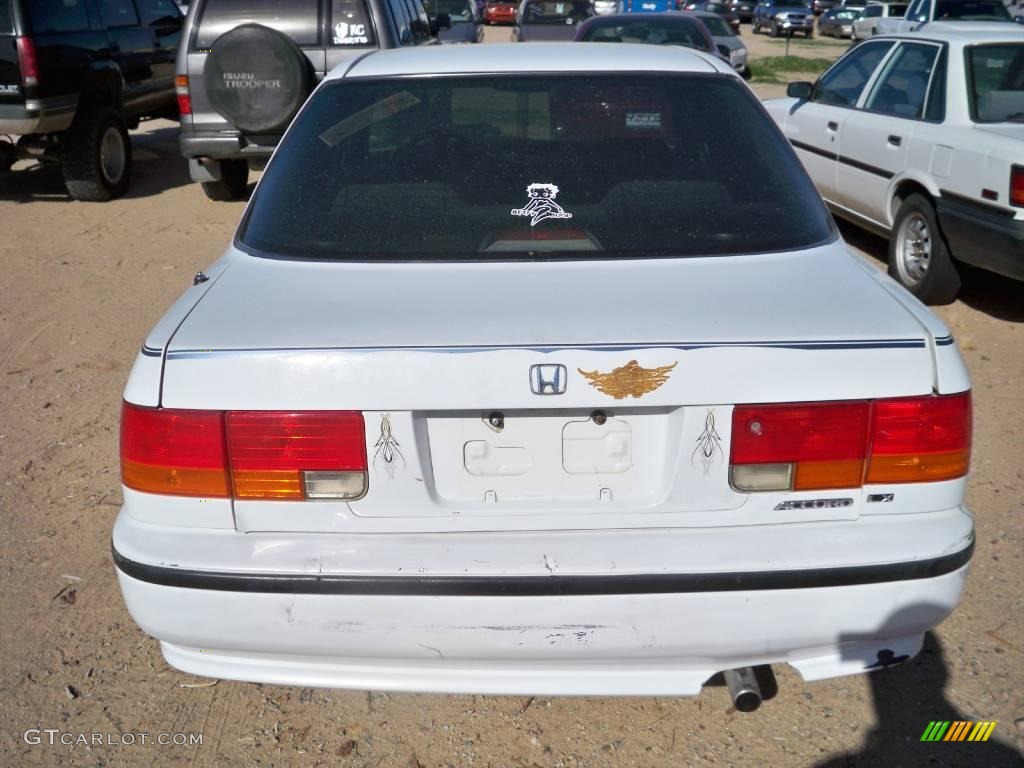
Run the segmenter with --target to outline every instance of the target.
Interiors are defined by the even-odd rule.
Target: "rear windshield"
[[[440,14],[448,14],[452,23],[465,23],[473,20],[473,7],[470,0],[425,0],[424,5],[429,16],[434,17]]]
[[[980,123],[1003,122],[1024,122],[1024,43],[1009,43],[997,45],[974,46],[966,49],[970,107],[973,119]]]
[[[577,258],[728,255],[809,247],[834,237],[828,213],[790,147],[754,97],[739,81],[720,75],[658,75],[491,75],[342,81],[321,88],[297,118],[262,179],[238,234],[239,245],[265,254],[299,258],[351,260]]]
[[[257,23],[277,30],[289,36],[299,45],[316,45],[319,41],[319,0],[207,0],[203,9],[194,43],[196,49],[209,49],[219,36],[241,24]],[[361,8],[363,0],[356,0]]]
[[[594,14],[588,1],[577,0],[571,3],[565,0],[532,0],[524,6],[521,23],[526,24],[549,25],[559,25],[574,24],[584,21]]]
[[[590,24],[579,39],[585,42],[603,42],[668,45],[677,45],[704,50],[708,50],[708,43],[696,22],[686,19],[659,20],[653,19],[624,20],[620,17],[611,21],[603,20]]]
[[[1002,0],[937,0],[934,20],[997,20],[1008,21],[1012,20]]]

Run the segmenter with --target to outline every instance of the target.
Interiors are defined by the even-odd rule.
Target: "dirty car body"
[[[122,423],[123,506],[112,533],[117,575],[129,612],[173,666],[198,675],[281,684],[388,690],[569,695],[695,695],[714,673],[764,664],[792,664],[807,681],[875,669],[911,656],[960,599],[973,542],[972,518],[962,504],[969,447],[969,380],[949,330],[906,292],[848,252],[795,155],[738,74],[713,57],[683,48],[554,44],[378,51],[328,76],[300,112],[267,168],[231,246],[177,301],[147,337],[125,389]],[[693,103],[719,116],[712,131],[694,114]]]

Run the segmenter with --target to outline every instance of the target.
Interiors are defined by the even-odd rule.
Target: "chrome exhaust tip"
[[[753,668],[749,667],[727,670],[723,674],[735,707],[739,712],[752,712],[758,709],[762,702],[762,693]]]

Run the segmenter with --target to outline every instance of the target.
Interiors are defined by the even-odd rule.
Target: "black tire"
[[[919,194],[911,194],[902,203],[897,213],[889,241],[888,271],[891,276],[924,303],[933,305],[952,303],[961,287],[961,280],[939,225],[933,204],[928,198]]]
[[[769,28],[768,34],[770,38],[778,38],[779,34],[777,26],[773,24]]]
[[[809,30],[805,33],[806,39],[812,39],[814,35],[813,34],[813,30]]]
[[[280,32],[258,24],[243,24],[228,31],[215,40],[204,66],[203,81],[210,104],[222,116],[238,129],[248,134],[268,134],[284,130],[311,92],[313,81],[310,65],[304,54],[290,38]]]
[[[82,201],[104,202],[123,195],[129,187],[131,171],[131,144],[123,121],[112,108],[91,108],[80,112],[64,136],[61,147],[61,164],[65,185],[72,198]]]
[[[244,199],[247,192],[249,167],[246,160],[233,159],[220,161],[221,180],[201,183],[203,190],[209,200],[220,201],[231,201]]]

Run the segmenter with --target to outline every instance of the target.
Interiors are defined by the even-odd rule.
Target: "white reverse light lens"
[[[302,476],[306,499],[317,499],[355,500],[365,495],[367,488],[367,477],[365,472],[359,471],[305,471]]]
[[[770,464],[754,464],[738,465],[730,467],[730,482],[734,489],[746,492],[779,491],[787,491],[792,489],[794,464],[790,463],[774,463]]]

